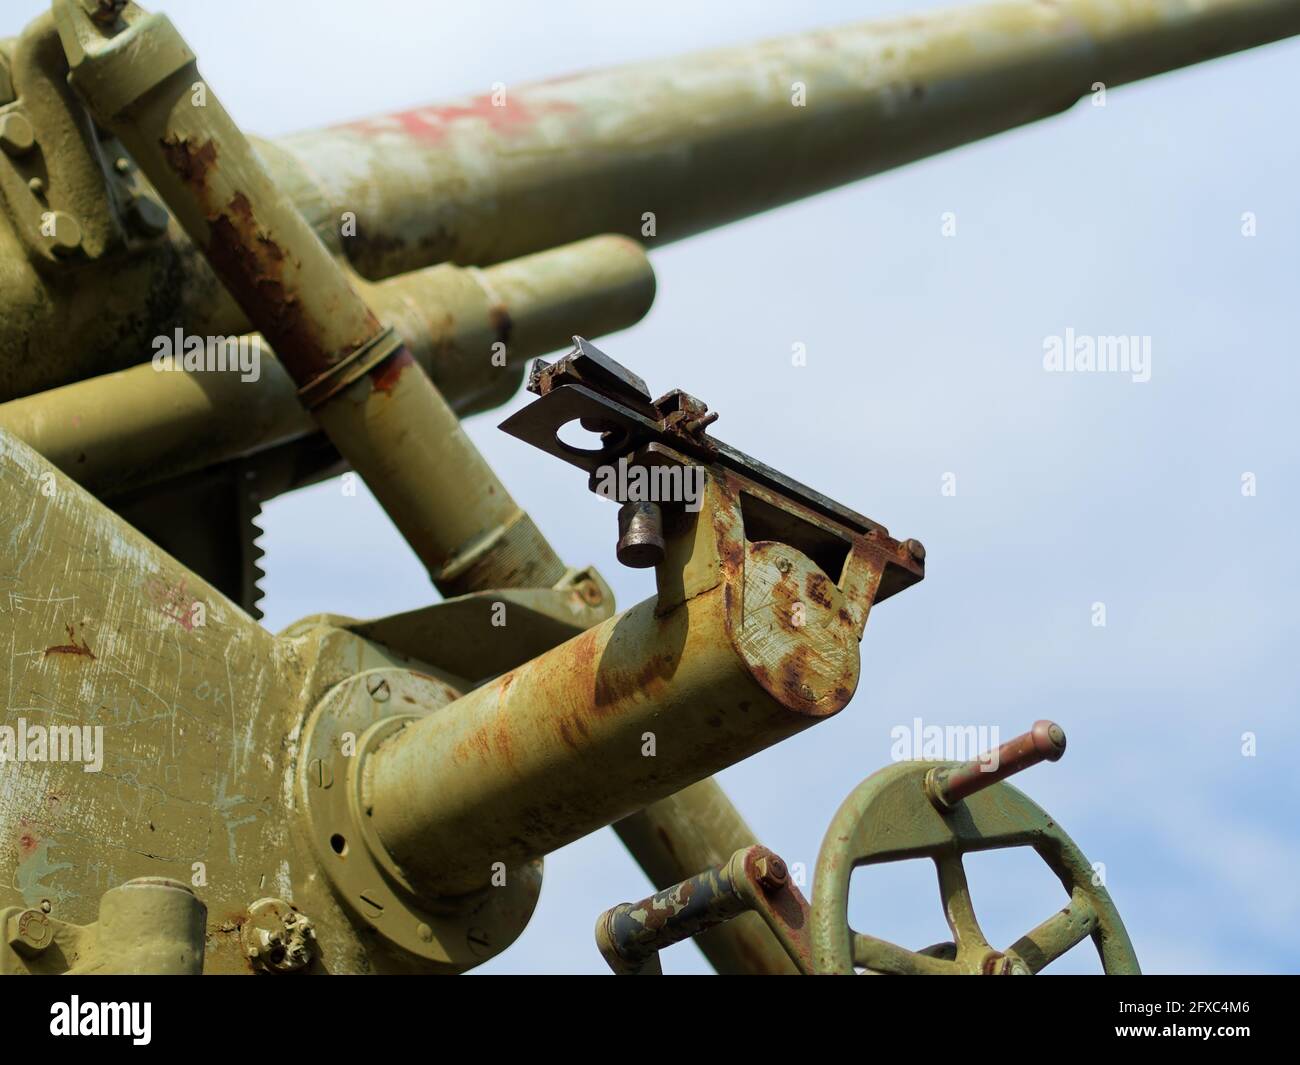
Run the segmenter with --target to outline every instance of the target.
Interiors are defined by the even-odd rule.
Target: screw
[[[383,678],[372,678],[367,684],[367,691],[376,702],[387,702],[391,697],[391,689],[387,680]]]
[[[926,552],[924,545],[920,541],[913,539],[907,539],[903,545],[912,559],[919,563],[925,562]]]
[[[788,574],[792,568],[791,563],[786,557],[778,557],[776,564],[777,569],[783,574]]]
[[[431,942],[433,938],[433,930],[427,923],[420,923],[417,927],[417,934],[421,941],[426,942]]]
[[[331,787],[333,782],[333,776],[332,767],[322,759],[316,758],[309,763],[309,779],[318,787],[325,789]]]
[[[815,701],[815,693],[809,684],[803,684],[800,689],[801,696],[806,700]]]

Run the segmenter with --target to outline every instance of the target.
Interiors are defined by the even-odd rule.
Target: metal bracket
[[[587,472],[591,491],[607,496],[611,473],[696,467],[724,488],[740,515],[747,542],[772,541],[787,544],[805,555],[849,598],[853,624],[860,638],[870,604],[887,598],[924,578],[925,549],[917,540],[896,541],[883,526],[713,438],[704,432],[716,417],[703,402],[677,389],[652,402],[643,381],[579,336],[574,338],[575,350],[554,364],[535,363],[527,387],[540,398],[502,422],[500,429]],[[670,571],[668,543],[682,520],[683,499],[644,501],[616,488],[611,495],[620,503],[618,554],[621,562],[634,567],[657,565],[661,598],[681,580]],[[580,448],[561,440],[558,431],[574,420],[600,436],[600,447]]]
[[[718,412],[709,412],[707,404],[678,389],[652,402],[643,381],[583,338],[574,336],[575,350],[553,365],[536,359],[526,387],[541,398],[500,423],[500,429],[591,474],[653,443],[671,448],[702,464],[715,465],[750,480],[857,533],[887,532],[881,525],[711,436],[705,430],[717,420]],[[588,430],[602,434],[602,447],[583,450],[565,443],[556,435],[565,424],[577,420]]]

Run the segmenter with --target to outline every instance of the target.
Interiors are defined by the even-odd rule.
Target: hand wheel
[[[1083,853],[1045,811],[1002,779],[1043,759],[1057,760],[1065,749],[1064,732],[1052,722],[1038,721],[1033,730],[970,763],[902,762],[877,772],[860,784],[840,807],[823,842],[816,869],[812,910],[813,966],[818,973],[851,974],[859,968],[875,974],[955,974],[1028,975],[1036,973],[1090,935],[1108,975],[1139,974],[1139,965],[1121,918]],[[935,861],[939,893],[954,941],[915,952],[849,928],[847,911],[851,874],[856,867],[922,857]],[[974,912],[961,858],[968,852],[1022,846],[1032,847],[1059,878],[1069,896],[1069,904],[1004,950],[997,950],[986,941]]]

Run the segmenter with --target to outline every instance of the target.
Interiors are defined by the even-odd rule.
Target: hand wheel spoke
[[[960,854],[946,854],[935,858],[939,881],[940,893],[947,921],[955,939],[959,955],[984,954],[990,947],[979,925],[975,915]]]
[[[1091,903],[1081,895],[1075,895],[1067,906],[1042,923],[1011,946],[1008,952],[1017,955],[1033,973],[1037,973],[1092,933],[1097,928],[1097,915]]]
[[[854,965],[880,973],[892,975],[951,975],[959,971],[956,962],[912,951],[876,937],[854,932],[852,936],[852,956]]]

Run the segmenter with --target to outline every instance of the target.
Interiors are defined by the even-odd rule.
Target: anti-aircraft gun
[[[649,309],[655,280],[638,239],[645,203],[668,203],[656,240],[672,240],[1064,110],[1099,85],[1110,87],[1300,33],[1300,0],[1058,0],[1007,4],[847,27],[695,57],[581,76],[272,141],[250,140],[199,73],[195,54],[166,18],[123,0],[61,0],[0,50],[0,491],[8,609],[0,611],[0,643],[9,645],[0,749],[0,972],[464,972],[505,949],[527,925],[539,895],[544,855],[582,835],[612,825],[659,890],[641,903],[614,906],[597,920],[597,943],[616,972],[656,972],[659,949],[693,935],[719,972],[1032,973],[1089,937],[1108,972],[1138,971],[1118,912],[1054,820],[1004,778],[1041,760],[1057,760],[1065,733],[1049,721],[971,764],[923,762],[891,765],[856,788],[827,832],[808,903],[710,775],[843,710],[860,680],[859,647],[872,607],[924,578],[925,548],[717,439],[717,411],[681,389],[659,395],[587,339],[634,324]],[[441,599],[413,612],[367,620],[320,615],[273,635],[258,623],[253,521],[265,499],[350,469],[366,483],[425,567]],[[580,469],[616,504],[620,563],[655,569],[656,596],[616,615],[610,588],[595,569],[564,563],[477,452],[458,421],[505,402],[534,358],[568,346],[561,359],[533,365],[526,380],[536,398],[501,427]],[[855,866],[910,857],[932,858],[953,939],[914,952],[850,929],[848,876]],[[966,890],[961,856],[970,850],[1032,846],[1068,889],[1070,904],[1009,947],[985,941]],[[238,366],[250,342],[264,355],[258,380],[210,364]],[[574,421],[599,437],[575,448],[559,432]],[[815,106],[791,106],[791,86],[804,85]],[[641,751],[647,733],[662,736],[654,759]]]

